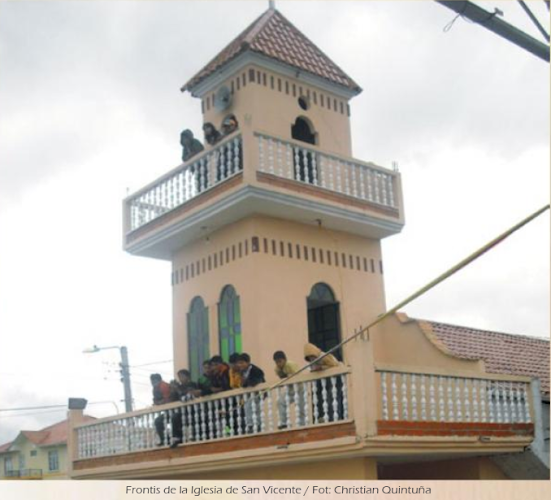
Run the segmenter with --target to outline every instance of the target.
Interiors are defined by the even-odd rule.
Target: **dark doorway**
[[[308,318],[308,341],[318,347],[325,352],[326,352],[340,343],[340,308],[330,287],[323,283],[318,283],[313,287],[307,300]],[[340,348],[333,353],[338,360],[342,362],[342,352]]]
[[[293,152],[295,172],[295,179],[304,182],[312,184],[318,184],[318,176],[315,153],[304,148],[298,147],[294,147]],[[315,132],[306,119],[298,117],[291,128],[291,134],[293,139],[299,141],[309,144],[315,145]]]

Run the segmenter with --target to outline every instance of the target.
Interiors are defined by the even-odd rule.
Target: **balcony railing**
[[[397,208],[396,181],[397,173],[372,165],[331,155],[307,146],[303,143],[276,138],[256,132],[259,159],[258,168],[260,172],[268,173],[279,177],[318,187],[347,196],[387,207]]]
[[[242,142],[241,135],[237,134],[222,141],[212,149],[198,155],[186,163],[142,189],[127,200],[126,205],[129,212],[129,231],[134,230],[142,226],[228,179],[243,170]]]
[[[532,422],[531,411],[530,383],[501,377],[495,379],[414,373],[390,370],[380,370],[381,416],[383,421],[459,423],[520,424],[528,424]]]
[[[5,478],[19,478],[21,479],[26,478],[41,478],[43,474],[42,473],[42,469],[22,469],[16,470],[5,471]]]
[[[265,434],[284,429],[288,430],[311,427],[327,423],[349,420],[347,380],[348,369],[334,370],[331,374],[311,375],[308,379],[285,384],[272,391],[264,392],[260,389],[245,391],[233,391],[197,399],[187,402],[154,407],[121,416],[114,417],[76,427],[78,460],[134,452],[169,446],[176,441],[184,444],[209,442],[219,440]]]

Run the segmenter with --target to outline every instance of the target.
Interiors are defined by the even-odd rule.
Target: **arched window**
[[[295,175],[295,179],[304,182],[319,185],[319,173],[317,163],[316,153],[300,147],[294,146],[293,152]],[[314,145],[316,142],[316,136],[314,128],[308,119],[299,116],[291,128],[291,136],[295,140]]]
[[[310,294],[307,299],[308,325],[308,341],[318,347],[325,352],[339,344],[341,339],[340,332],[340,307],[331,288],[326,283],[318,283],[312,287]],[[340,360],[342,360],[342,353],[340,349],[333,353]]]
[[[210,357],[209,344],[208,308],[204,304],[202,297],[195,297],[192,301],[187,315],[188,335],[188,366],[193,380],[197,380],[202,372],[202,363]]]
[[[226,362],[232,352],[242,352],[241,320],[240,307],[240,300],[233,285],[227,285],[223,289],[218,307],[219,328],[220,354]]]

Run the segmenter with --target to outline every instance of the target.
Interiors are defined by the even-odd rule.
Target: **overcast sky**
[[[170,263],[130,256],[122,252],[122,198],[180,163],[179,131],[187,127],[200,136],[201,117],[199,101],[179,92],[180,86],[267,8],[268,1],[223,1],[0,2],[0,409],[66,403],[68,396],[86,397],[90,402],[115,401],[123,411],[122,390],[114,364],[119,360],[116,349],[86,356],[81,350],[93,346],[128,345],[131,366],[172,359]],[[388,167],[398,161],[404,188],[406,226],[402,233],[383,242],[388,307],[393,305],[480,246],[549,201],[549,65],[474,24],[458,18],[448,33],[442,30],[456,15],[434,2],[320,2],[277,1],[279,10],[365,89],[351,104],[354,157]],[[549,336],[549,212],[454,277],[404,309],[410,316],[500,331],[545,337]],[[14,438],[19,429],[37,429],[64,418],[64,411],[37,415],[30,411],[14,415],[0,412],[0,444]],[[136,407],[150,404],[149,371],[153,369],[171,377],[171,363],[131,369]],[[540,37],[516,2],[477,2],[490,10],[499,5],[508,21]],[[90,406],[91,415],[111,415],[116,409],[109,403]],[[542,21],[547,16],[544,2],[530,2]]]

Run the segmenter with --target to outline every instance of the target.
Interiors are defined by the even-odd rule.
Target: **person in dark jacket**
[[[170,386],[167,382],[163,381],[161,375],[157,373],[155,373],[150,376],[150,380],[153,388],[153,404],[156,406],[166,404],[171,402],[171,393]],[[165,413],[161,412],[154,420],[156,431],[160,441],[159,446],[165,446],[165,433],[167,425],[167,421]]]
[[[211,363],[209,359],[208,359],[203,362],[203,374],[199,377],[198,381],[198,385],[201,391],[201,395],[207,395],[212,394],[211,385]]]
[[[188,402],[197,397],[201,396],[202,392],[197,383],[191,381],[191,373],[185,369],[180,369],[177,374],[178,381],[172,381],[170,385],[171,389],[171,401],[177,401]],[[187,418],[184,418],[185,412],[182,407],[175,409],[172,418],[172,438],[171,447],[174,447],[183,442],[185,429],[191,430],[191,437],[193,440],[198,432],[194,424],[193,412],[188,413]]]
[[[258,367],[252,364],[250,356],[246,352],[239,355],[236,364],[241,373],[242,379],[242,388],[251,388],[263,383],[265,383],[264,372]],[[253,433],[260,430],[260,422],[262,407],[259,393],[251,393],[246,395],[244,407],[246,428],[246,433]]]
[[[224,362],[221,356],[217,355],[212,357],[210,361],[211,371],[210,376],[211,386],[211,390],[213,393],[217,393],[229,390],[230,389],[229,370],[230,368],[228,364]]]

